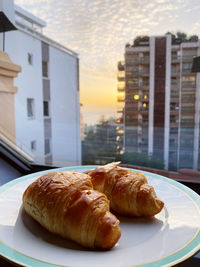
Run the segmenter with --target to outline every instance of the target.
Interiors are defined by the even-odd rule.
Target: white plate
[[[61,266],[80,267],[119,267],[140,265],[151,266],[168,266],[183,261],[197,252],[200,248],[200,198],[196,193],[185,186],[173,180],[152,173],[144,172],[147,177],[149,184],[153,185],[159,198],[165,202],[165,206],[163,210],[152,219],[126,218],[119,217],[121,224],[122,235],[119,241],[113,249],[108,251],[91,251],[83,248],[71,242],[51,234],[34,221],[26,214],[22,208],[22,195],[27,186],[44,173],[55,171],[50,170],[25,176],[12,181],[0,187],[0,254],[4,257],[16,263],[26,266],[53,266],[57,265]],[[68,170],[75,169],[81,172],[96,166],[82,166],[80,167],[60,168],[56,170]]]

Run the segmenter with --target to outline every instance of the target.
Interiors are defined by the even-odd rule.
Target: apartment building
[[[190,40],[186,41],[172,40],[172,35],[168,34],[164,36],[150,37],[147,41],[138,43],[137,45],[127,45],[125,49],[125,60],[118,63],[118,92],[125,95],[118,98],[124,103],[121,120],[121,126],[123,126],[124,136],[123,146],[125,151],[130,152],[134,151],[147,153],[163,160],[166,169],[173,170],[184,168],[190,168],[196,170],[200,170],[200,153],[199,149],[200,139],[199,135],[200,83],[200,73],[192,71],[193,58],[200,56],[200,40]]]
[[[14,110],[15,130],[14,143],[21,149],[31,156],[37,164],[44,164],[58,166],[81,165],[81,140],[80,117],[79,86],[79,61],[78,54],[44,35],[43,30],[46,25],[46,22],[17,6],[13,4],[16,30],[0,34],[0,50],[4,50],[9,56],[12,62],[21,66],[21,72],[15,79],[15,85],[18,89],[14,97]],[[4,127],[1,123],[1,115],[0,118],[0,130]],[[9,113],[9,104],[5,112]],[[10,140],[14,141],[11,135]]]

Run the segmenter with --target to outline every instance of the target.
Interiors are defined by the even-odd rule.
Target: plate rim
[[[177,264],[191,257],[200,251],[200,224],[196,233],[190,241],[181,248],[169,255],[155,261],[149,262],[142,264],[136,266],[152,267],[157,266],[170,266],[173,264]],[[6,244],[0,240],[0,256],[7,260],[23,266],[53,267],[58,266],[63,266],[61,265],[57,265],[53,264],[43,261],[32,258],[17,251],[10,247]],[[133,172],[143,173],[147,176],[149,176],[153,178],[158,179],[171,185],[175,187],[183,192],[191,199],[198,209],[200,215],[200,196],[195,192],[193,190],[177,181],[158,174],[132,168],[128,168]],[[35,177],[40,176],[46,173],[58,171],[73,170],[92,169],[97,167],[100,165],[84,165],[82,166],[74,166],[57,168],[28,174],[12,180],[7,183],[0,186],[0,195],[7,190],[16,185],[22,182]]]

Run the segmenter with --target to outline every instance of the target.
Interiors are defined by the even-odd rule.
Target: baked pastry
[[[121,233],[118,219],[113,214],[109,212],[109,201],[105,195],[93,189],[90,176],[86,174],[73,171],[65,171],[61,172],[51,172],[42,176],[32,183],[25,191],[23,195],[23,206],[26,212],[47,229],[51,232],[72,240],[86,247],[91,248],[109,249],[113,247],[120,237]]]
[[[120,162],[115,162],[99,167],[95,169],[86,171],[91,177],[94,188],[95,189],[106,194],[106,195],[110,201],[111,209],[118,213],[122,215],[131,216],[152,216],[158,213],[163,209],[164,203],[160,200],[157,197],[153,186],[149,185],[146,178],[144,174],[140,173],[132,173],[129,169],[120,167],[118,166]]]

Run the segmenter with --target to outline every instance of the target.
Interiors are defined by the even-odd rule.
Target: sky
[[[21,7],[46,21],[47,25],[44,29],[44,34],[71,49],[79,54],[80,62],[80,100],[83,105],[83,113],[84,121],[89,124],[95,122],[101,115],[110,116],[116,116],[117,96],[117,64],[119,60],[123,60],[124,50],[126,43],[131,43],[136,36],[141,35],[162,35],[169,31],[171,32],[184,31],[187,35],[197,34],[199,37],[200,25],[200,0],[58,0],[15,0],[14,2]],[[92,115],[92,109],[95,110]]]

